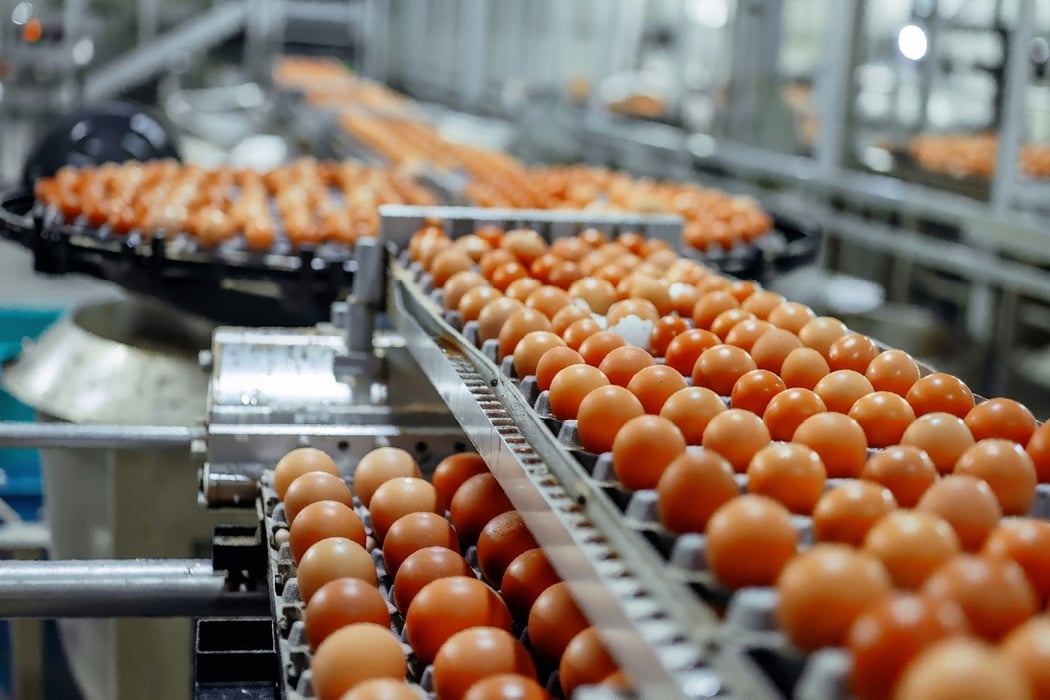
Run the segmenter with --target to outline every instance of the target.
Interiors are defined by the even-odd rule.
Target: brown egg
[[[771,310],[766,318],[772,325],[789,331],[795,334],[799,333],[806,324],[817,316],[812,309],[802,304],[795,302],[783,302]],[[761,314],[756,313],[757,317],[762,318]]]
[[[527,617],[537,597],[548,588],[561,580],[540,548],[534,548],[520,554],[508,565],[501,581],[500,594],[517,620],[522,621]]]
[[[415,597],[421,589],[434,580],[456,576],[474,577],[474,573],[470,566],[458,552],[443,546],[431,546],[413,552],[402,562],[394,579],[393,588],[393,601],[397,609],[404,614]]]
[[[809,515],[825,491],[826,471],[817,453],[803,445],[791,443],[771,443],[757,452],[752,459],[747,469],[749,493],[767,496],[781,503],[792,512],[801,515]]]
[[[967,554],[955,557],[936,570],[927,580],[921,593],[935,600],[952,600],[959,604],[976,634],[991,642],[998,642],[1013,629],[1036,613],[1038,607],[1036,597],[1023,569],[1015,562],[1006,558],[982,557]]]
[[[483,286],[477,286],[466,291],[460,299],[457,309],[463,323],[478,319],[482,310],[491,302],[503,297],[502,292],[487,284]]]
[[[798,534],[792,523],[790,513],[783,505],[767,497],[748,494],[730,500],[715,511],[708,521],[705,532],[707,539],[707,563],[715,578],[723,585],[732,589],[753,586],[770,586],[775,582],[785,564],[795,556],[798,543]]]
[[[915,419],[914,412],[904,398],[891,392],[876,391],[859,398],[850,409],[848,415],[856,420],[864,430],[869,446],[879,448],[897,445],[906,430]]]
[[[812,390],[818,382],[830,373],[830,369],[825,359],[817,350],[806,347],[801,347],[793,350],[784,358],[780,374],[787,388],[803,388]]]
[[[906,396],[911,387],[920,377],[920,370],[914,359],[905,352],[898,350],[889,350],[879,354],[869,363],[865,374],[876,391],[889,391],[900,396]]]
[[[894,700],[986,700],[990,698],[1010,698],[1016,700],[1028,700],[1032,697],[1021,672],[990,645],[971,638],[951,638],[934,644],[921,653],[904,670],[894,696]]]
[[[549,402],[551,413],[554,417],[560,420],[568,420],[577,418],[580,407],[586,396],[597,388],[609,385],[609,381],[605,374],[595,367],[588,365],[577,365],[573,364],[566,367],[558,372],[551,381],[549,391]]]
[[[512,510],[513,506],[494,476],[490,473],[484,473],[472,477],[462,484],[453,496],[450,507],[450,518],[463,543],[471,546],[476,543],[485,525],[493,518],[507,511]]]
[[[345,538],[334,537],[322,540],[310,547],[300,560],[297,571],[297,578],[300,595],[305,602],[309,603],[314,593],[327,583],[342,578],[356,578],[374,586],[378,585],[378,579],[373,561],[365,548],[353,541]]]
[[[507,232],[500,243],[501,248],[509,251],[517,257],[523,264],[528,265],[547,251],[547,243],[539,233],[530,229],[516,229]]]
[[[407,670],[407,662],[400,642],[388,628],[369,623],[359,623],[344,627],[333,633],[320,645],[311,659],[312,687],[319,700],[341,700],[345,693],[369,680],[380,678],[404,680]],[[347,663],[348,658],[354,659],[355,663]]]
[[[468,254],[455,246],[451,246],[442,250],[435,255],[430,266],[430,271],[434,286],[439,288],[445,285],[453,275],[471,270],[473,266],[473,260]]]
[[[294,562],[298,562],[308,549],[317,542],[328,537],[344,537],[365,546],[367,537],[363,522],[351,506],[339,501],[323,500],[309,504],[300,511],[292,523],[289,532],[289,542]]]
[[[626,344],[619,347],[614,348],[604,355],[598,366],[612,384],[619,386],[626,387],[634,376],[642,369],[653,366],[655,362],[654,358],[646,351],[636,346]],[[588,345],[602,334],[597,334],[587,340],[581,347],[581,354],[589,363]]]
[[[537,386],[540,391],[548,390],[555,376],[563,369],[571,365],[585,364],[583,358],[577,351],[567,347],[556,347],[544,352],[537,364],[535,371]]]
[[[542,286],[541,281],[528,277],[522,277],[511,282],[506,288],[504,292],[506,297],[525,303],[531,294]]]
[[[695,328],[710,330],[715,319],[722,313],[731,309],[738,308],[740,304],[734,296],[725,290],[715,290],[701,296],[694,306],[691,316]]]
[[[353,476],[354,489],[362,504],[367,508],[376,489],[388,480],[399,477],[421,477],[421,472],[418,464],[411,454],[402,449],[394,447],[380,447],[370,451],[360,460]]]
[[[575,322],[583,320],[588,320],[594,322],[590,312],[576,305],[569,305],[558,311],[551,319],[551,331],[559,336],[564,337],[568,328]]]
[[[826,358],[829,353],[831,346],[835,341],[844,336],[849,332],[845,324],[838,319],[831,317],[817,317],[807,322],[798,333],[799,338],[805,346],[818,351]]]
[[[1001,658],[1010,662],[1023,673],[1035,698],[1043,698],[1050,697],[1050,620],[1044,614],[1033,618],[1016,628],[1004,639],[999,648]]]
[[[979,551],[987,537],[997,525],[1002,516],[1002,511],[995,495],[986,482],[971,476],[959,475],[948,475],[929,487],[916,506],[917,510],[937,515],[947,521],[954,528],[964,550]]]
[[[306,506],[319,501],[336,501],[353,508],[353,499],[349,488],[342,479],[327,472],[309,472],[298,477],[289,485],[285,495],[284,504],[287,518],[290,523],[294,522],[297,516]]]
[[[828,476],[832,478],[856,478],[862,473],[867,457],[867,441],[863,430],[855,420],[840,413],[825,412],[812,415],[804,420],[795,431],[791,441],[806,445],[818,453],[825,466]]]
[[[670,419],[646,414],[631,418],[616,432],[612,447],[613,470],[618,480],[629,490],[654,489],[668,465],[686,451],[686,442],[681,432]]]
[[[550,696],[542,686],[531,678],[517,674],[495,674],[482,679],[471,686],[463,697],[463,700],[549,700]]]
[[[841,646],[846,642],[851,625],[869,604],[891,594],[892,584],[889,576],[878,559],[841,544],[818,544],[786,564],[777,581],[777,590],[780,598],[776,613],[777,622],[793,644],[801,650],[809,652],[825,647]]]
[[[992,438],[979,441],[964,452],[955,465],[954,474],[974,476],[987,482],[997,497],[1005,515],[1022,515],[1027,513],[1034,500],[1037,480],[1034,465],[1022,446],[1012,441]]]
[[[679,534],[691,532],[703,533],[712,514],[720,507],[740,494],[731,465],[717,453],[710,450],[702,450],[698,452],[688,451],[681,454],[666,467],[656,486],[661,523],[672,532]]]
[[[538,287],[528,295],[525,301],[527,307],[538,311],[550,319],[554,318],[558,312],[571,304],[572,300],[568,293],[559,288],[547,285]]]
[[[766,290],[757,290],[741,303],[742,308],[754,314],[759,319],[766,320],[771,312],[782,303],[784,302],[784,297],[774,292]]]
[[[491,243],[479,236],[474,234],[470,234],[453,240],[453,246],[467,254],[475,262],[479,261],[484,254],[492,249]]]
[[[862,374],[866,372],[869,365],[879,354],[880,350],[871,338],[861,334],[852,333],[843,336],[834,341],[828,351],[827,359],[830,367],[833,371],[842,370],[852,370]]]
[[[733,308],[722,312],[711,322],[710,327],[711,332],[712,332],[724,341],[732,329],[741,323],[748,320],[758,320],[753,314],[740,308]]]
[[[538,596],[530,610],[527,626],[532,647],[537,656],[552,662],[559,660],[572,638],[589,625],[587,620],[574,601],[567,583],[559,582],[546,589]]]
[[[474,578],[459,576],[434,580],[419,591],[408,607],[405,626],[407,638],[418,658],[425,663],[433,662],[444,642],[458,632],[473,627],[496,627],[509,632],[512,626],[510,613],[500,597],[484,583]]]
[[[921,511],[895,511],[884,516],[871,527],[864,541],[864,550],[882,562],[897,588],[908,590],[917,590],[939,566],[959,553],[961,543],[948,522],[937,516]]]
[[[960,456],[975,443],[969,429],[961,419],[948,413],[934,412],[917,418],[905,431],[900,440],[900,444],[913,446],[926,452],[940,474],[951,474]]]
[[[794,333],[778,328],[771,328],[756,340],[752,347],[750,352],[758,368],[770,371],[780,375],[785,359],[791,351],[802,347],[802,343]]]
[[[912,446],[898,445],[887,448],[876,453],[868,459],[861,474],[862,479],[880,484],[890,490],[901,507],[910,508],[916,506],[926,490],[938,479],[936,467],[924,451]]]
[[[611,328],[629,316],[635,316],[644,321],[656,322],[660,317],[659,309],[651,302],[643,299],[627,299],[613,303],[606,312],[607,325]]]
[[[891,492],[878,484],[861,481],[851,481],[827,491],[812,512],[814,537],[819,542],[833,542],[847,544],[854,547],[860,547],[872,526],[883,517],[896,509],[897,505]]]
[[[523,303],[508,297],[503,297],[488,303],[481,311],[478,317],[478,341],[479,345],[490,339],[496,339],[507,320],[515,313],[525,308]],[[536,328],[531,330],[547,330],[544,328]]]
[[[673,309],[672,301],[667,287],[657,280],[647,277],[640,277],[634,281],[629,290],[629,297],[647,300],[655,306],[661,315],[669,314]]]
[[[854,403],[863,397],[872,393],[874,389],[864,375],[852,370],[844,369],[831,372],[821,379],[815,386],[813,390],[822,400],[829,411],[848,414]]]
[[[582,686],[599,684],[606,678],[620,669],[606,649],[595,627],[588,627],[572,638],[562,655],[559,665],[559,680],[563,691],[567,697],[571,697],[575,690]]]
[[[459,543],[458,538],[451,524],[440,514],[429,512],[414,512],[402,516],[390,526],[383,540],[382,552],[385,566],[392,576],[396,574],[403,561],[414,552],[427,547],[434,546],[446,547],[459,553]]]
[[[339,700],[422,700],[423,696],[419,688],[410,684],[403,680],[396,680],[388,678],[383,678],[366,681],[356,686]]]
[[[478,273],[473,271],[465,271],[453,275],[443,287],[443,305],[446,310],[457,310],[460,302],[465,294],[472,289],[487,284],[487,280]]]
[[[439,507],[437,492],[433,485],[423,479],[415,477],[398,477],[385,482],[376,489],[369,506],[373,531],[377,539],[382,542],[391,526],[400,518],[411,513],[425,512],[436,513]]]
[[[583,300],[588,306],[591,312],[604,315],[612,304],[617,300],[616,289],[609,281],[592,277],[585,277],[574,282],[569,288],[568,293],[572,298]]]
[[[328,582],[314,593],[304,612],[305,633],[310,647],[313,651],[329,636],[336,631],[351,624],[368,622],[389,628],[391,620],[386,601],[376,587],[362,580],[353,578],[340,578]]]
[[[477,547],[478,564],[483,576],[490,582],[497,585],[501,583],[507,567],[521,554],[538,546],[537,542],[526,526],[522,517],[515,509],[496,516],[485,525],[479,537]]]
[[[438,494],[438,513],[447,511],[453,495],[460,485],[473,476],[480,474],[488,473],[488,468],[483,458],[475,452],[465,452],[451,455],[442,460],[436,467],[430,480]]]
[[[277,464],[274,471],[273,485],[279,499],[284,500],[289,485],[298,477],[310,472],[319,471],[326,472],[334,476],[339,476],[338,467],[328,454],[316,448],[305,447],[293,450],[285,455]]]
[[[489,676],[504,673],[513,673],[534,679],[537,671],[528,651],[521,642],[505,630],[491,627],[474,627],[455,633],[442,645],[434,661],[433,672],[434,689],[438,700],[461,700],[473,685]]]
[[[727,334],[724,340],[725,344],[731,345],[742,349],[749,353],[755,342],[773,326],[766,321],[755,319],[747,319],[735,325]]]
[[[726,405],[718,395],[709,389],[701,387],[686,387],[675,392],[664,403],[659,415],[672,421],[679,428],[689,445],[700,445],[707,426],[713,417],[727,410]]]
[[[498,359],[500,360],[513,353],[519,341],[527,335],[536,331],[550,331],[550,323],[548,318],[538,311],[526,308],[522,308],[512,314],[506,319],[498,333]]]
[[[755,454],[771,442],[769,432],[761,418],[750,412],[740,409],[729,409],[712,417],[704,431],[701,443],[704,448],[713,450],[723,456],[739,474],[745,472]]]

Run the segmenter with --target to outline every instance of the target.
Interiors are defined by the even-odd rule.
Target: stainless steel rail
[[[11,422],[0,422],[0,447],[48,448],[141,449],[188,449],[194,440],[206,438],[207,433],[203,427],[172,426],[89,425],[61,423]]]
[[[214,571],[209,560],[183,559],[156,560],[24,561],[5,561],[0,564],[0,618],[103,618],[126,617],[195,617],[219,615],[265,614],[269,604],[263,592],[228,590],[224,576]]]

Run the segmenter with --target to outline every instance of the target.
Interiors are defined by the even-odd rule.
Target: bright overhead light
[[[24,25],[32,18],[33,12],[33,5],[29,2],[19,2],[13,9],[11,15],[12,22],[17,25]]]
[[[906,25],[900,31],[898,37],[898,47],[903,56],[913,61],[917,61],[925,57],[928,49],[928,41],[925,31],[917,25]]]
[[[726,0],[693,0],[686,7],[687,12],[694,21],[707,28],[718,29],[725,26],[729,18],[729,8]]]

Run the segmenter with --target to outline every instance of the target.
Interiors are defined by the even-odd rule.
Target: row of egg
[[[627,274],[615,285],[578,279],[569,284],[564,307],[550,304],[550,298],[565,299],[538,280],[522,301],[510,296],[522,278],[506,284],[484,262],[496,250],[509,250],[523,269],[549,253],[521,232],[483,233],[491,251],[457,241],[440,244],[442,232],[425,228],[409,250],[422,269],[432,271],[439,252],[461,246],[473,264],[446,277],[443,302],[459,293],[458,321],[471,325],[479,343],[495,341],[494,356],[511,356],[518,377],[530,376],[546,394],[553,418],[575,420],[581,446],[589,452],[611,452],[615,477],[626,489],[658,489],[662,522],[675,532],[705,532],[707,565],[727,588],[778,585],[778,622],[791,641],[802,650],[846,644],[857,618],[880,605],[930,609],[946,601],[958,607],[974,635],[999,643],[1008,632],[1043,634],[1043,617],[1017,629],[1045,604],[1048,524],[1031,519],[1003,520],[1003,515],[1027,514],[1047,469],[1048,428],[1039,427],[1027,408],[1006,398],[978,403],[963,382],[945,373],[922,376],[917,363],[901,351],[883,351],[873,341],[780,296],[675,260],[653,279],[664,295]],[[934,639],[915,621],[895,619],[876,636],[878,650],[898,649],[901,664],[855,651],[854,689],[862,698],[888,696],[906,665]],[[582,257],[617,244],[633,266],[648,260],[630,251],[634,242],[611,242],[590,231],[562,249],[586,248]],[[791,511],[812,515],[816,545],[803,553]],[[692,304],[675,309],[671,288],[692,284]],[[462,300],[487,288],[491,299],[475,313]],[[582,289],[614,289],[598,301],[599,313]],[[893,635],[926,639],[925,643],[899,647]],[[647,329],[642,342],[627,327],[632,319]],[[742,495],[734,472],[746,473],[748,494]],[[556,332],[557,315],[580,315]],[[629,307],[622,318],[608,319],[616,304]],[[462,279],[474,280],[465,291],[455,288]],[[849,481],[828,484],[829,476]]]
[[[314,692],[323,700],[342,697],[365,698],[380,685],[398,685],[403,697],[416,697],[419,689],[406,683],[406,656],[391,629],[391,611],[380,589],[387,578],[396,628],[400,622],[413,659],[433,666],[433,688],[438,698],[548,697],[536,680],[537,666],[557,668],[561,690],[569,697],[576,687],[607,681],[623,684],[622,675],[553,569],[481,458],[475,454],[456,454],[441,461],[428,482],[409,453],[394,447],[380,447],[364,456],[354,470],[353,492],[339,476],[335,463],[322,451],[304,447],[287,454],[275,468],[273,484],[290,526],[285,534],[297,566],[296,581],[303,601],[306,639],[314,653],[310,665]],[[515,624],[528,630],[528,649],[513,634]],[[368,552],[370,546],[381,551],[381,572]],[[466,559],[475,557],[481,581]]]

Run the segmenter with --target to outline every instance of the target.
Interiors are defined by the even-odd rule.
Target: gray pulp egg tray
[[[309,700],[316,697],[311,686],[311,653],[305,637],[304,613],[305,605],[300,596],[296,578],[296,569],[287,540],[288,525],[283,506],[272,487],[273,471],[267,471],[261,479],[261,499],[264,527],[267,539],[269,589],[272,613],[276,629],[281,670],[280,676],[284,697],[290,700]],[[416,685],[421,699],[436,700],[433,683],[433,666],[417,659],[405,636],[404,617],[395,607],[392,592],[393,578],[386,569],[381,550],[372,535],[370,516],[355,495],[354,508],[361,517],[369,534],[367,546],[375,564],[379,580],[379,589],[386,601],[391,617],[391,628],[401,641],[408,661],[408,680]],[[557,668],[533,655],[540,682],[553,697],[561,697]],[[622,696],[606,690],[587,688],[576,694],[608,700]],[[476,547],[472,546],[463,553],[479,580],[484,581],[478,565]],[[532,650],[526,629],[515,623],[514,632],[532,654]]]
[[[752,588],[730,591],[720,585],[707,568],[705,556],[705,535],[698,533],[674,535],[661,524],[656,490],[629,491],[619,483],[613,470],[611,453],[597,454],[587,452],[580,446],[576,420],[559,420],[551,414],[547,392],[538,390],[535,376],[517,377],[511,356],[498,361],[496,340],[478,343],[477,321],[463,323],[457,311],[445,311],[444,320],[472,344],[518,388],[524,404],[529,405],[560,443],[567,448],[587,474],[592,486],[602,491],[623,512],[623,526],[645,540],[664,560],[669,576],[688,585],[698,597],[717,610],[722,611],[722,639],[756,662],[783,695],[801,700],[849,700],[852,696],[849,687],[851,664],[849,652],[840,648],[829,648],[807,655],[794,648],[778,628],[775,617],[778,598],[775,588]],[[416,262],[408,265],[421,291],[443,309],[443,294]],[[1050,520],[1050,484],[1040,484],[1029,516]],[[808,516],[792,515],[803,548],[813,544],[812,519]],[[747,474],[737,474],[737,480],[742,493],[747,493]],[[848,479],[827,479],[827,490],[843,485]],[[732,405],[729,397],[721,397],[728,408]],[[869,457],[878,451],[869,448]]]

